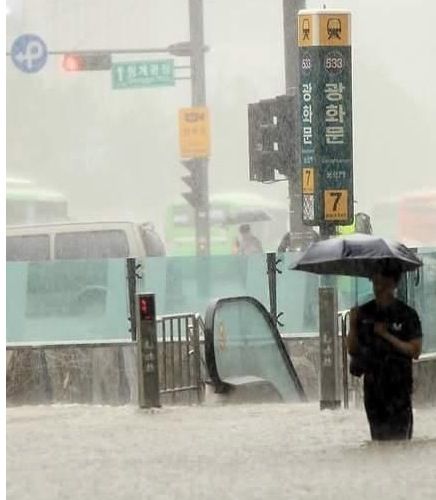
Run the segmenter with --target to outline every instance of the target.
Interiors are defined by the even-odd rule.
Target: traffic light
[[[156,316],[155,305],[155,299],[153,294],[141,294],[138,296],[139,304],[139,313],[141,321],[154,321]]]
[[[69,72],[86,71],[91,71],[110,70],[112,67],[112,57],[110,53],[106,52],[97,52],[89,53],[80,52],[76,53],[64,53],[62,65],[64,70]]]
[[[296,116],[296,97],[285,95],[248,105],[249,137],[249,164],[250,180],[261,182],[274,182],[276,178],[276,171],[287,178],[291,177],[292,169],[297,163],[296,132],[295,120]]]
[[[138,329],[138,333],[136,337],[136,352],[138,364],[138,402],[140,408],[160,407],[159,374],[159,359],[158,352],[157,331],[155,294],[138,294],[136,301],[137,317],[139,318]]]
[[[193,158],[188,160],[183,160],[182,163],[188,170],[190,174],[182,177],[182,179],[191,189],[191,191],[187,193],[182,193],[183,197],[187,200],[190,205],[195,208],[199,208],[205,203],[206,199],[204,180],[205,169],[202,160]]]
[[[296,173],[300,174],[298,157],[297,112],[297,98],[293,96],[284,95],[276,97],[277,106],[276,107],[277,115],[278,137],[278,148],[280,160],[277,169],[279,173],[289,179]]]
[[[249,166],[250,180],[262,182],[274,181],[275,177],[274,168],[274,149],[277,142],[277,134],[275,118],[275,104],[274,100],[270,100],[248,105],[249,139]]]

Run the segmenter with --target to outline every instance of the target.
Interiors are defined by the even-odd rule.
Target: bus
[[[389,199],[379,203],[374,206],[372,212],[372,217],[374,233],[380,236],[400,241],[410,247],[426,247],[436,246],[436,190],[409,193],[403,196]]]
[[[213,194],[210,199],[210,255],[223,255],[235,253],[235,242],[238,235],[239,226],[246,223],[250,224],[253,234],[259,238],[265,251],[276,251],[280,241],[289,226],[289,208],[287,204],[274,201],[255,194],[242,193]],[[165,232],[166,247],[169,255],[178,256],[196,255],[195,238],[195,220],[193,208],[183,201],[170,205],[166,215]]]
[[[29,224],[63,221],[68,220],[68,203],[66,197],[60,193],[53,191],[40,188],[27,179],[19,179],[7,178],[6,187],[6,221],[7,225]]]

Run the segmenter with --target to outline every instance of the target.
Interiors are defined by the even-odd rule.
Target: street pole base
[[[320,410],[327,410],[325,409],[331,410],[340,409],[341,407],[341,402],[340,400],[328,401],[322,401],[321,399],[320,404]]]

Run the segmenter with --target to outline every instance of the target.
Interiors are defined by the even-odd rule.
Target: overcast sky
[[[19,72],[9,60],[7,66],[7,175],[30,178],[42,185],[62,191],[69,198],[72,215],[120,215],[153,220],[160,227],[166,206],[179,197],[184,188],[179,178],[185,173],[178,159],[177,109],[190,104],[189,81],[178,81],[176,87],[156,89],[112,90],[109,72],[64,73],[59,58],[53,56],[39,74],[29,75]],[[325,1],[327,7],[349,8],[353,16],[355,188],[359,209],[369,210],[376,200],[421,188],[436,188],[434,141],[436,137],[435,59],[436,43],[433,33],[436,5],[433,1],[377,0]],[[211,50],[207,55],[207,96],[212,118],[212,154],[210,162],[211,191],[251,190],[286,202],[286,185],[263,186],[248,182],[247,104],[284,93],[284,66],[281,0],[204,0],[205,18],[205,39]],[[149,47],[164,46],[188,39],[188,0],[8,0],[7,47],[22,32],[38,33],[52,50]],[[116,56],[115,60],[133,60],[132,56]],[[323,2],[308,2],[308,7],[320,7]]]

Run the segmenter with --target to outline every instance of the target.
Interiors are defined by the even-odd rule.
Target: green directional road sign
[[[348,225],[352,223],[354,206],[353,195],[352,97],[352,80],[350,30],[350,15],[342,11],[329,11],[323,10],[319,12],[311,11],[300,11],[299,18],[300,112],[302,188],[303,206],[303,222],[308,225],[320,225],[326,223],[337,225]]]
[[[137,61],[117,63],[112,65],[112,85],[113,89],[148,88],[152,87],[171,86],[175,85],[174,70],[174,59],[168,59],[166,60],[159,60]]]

